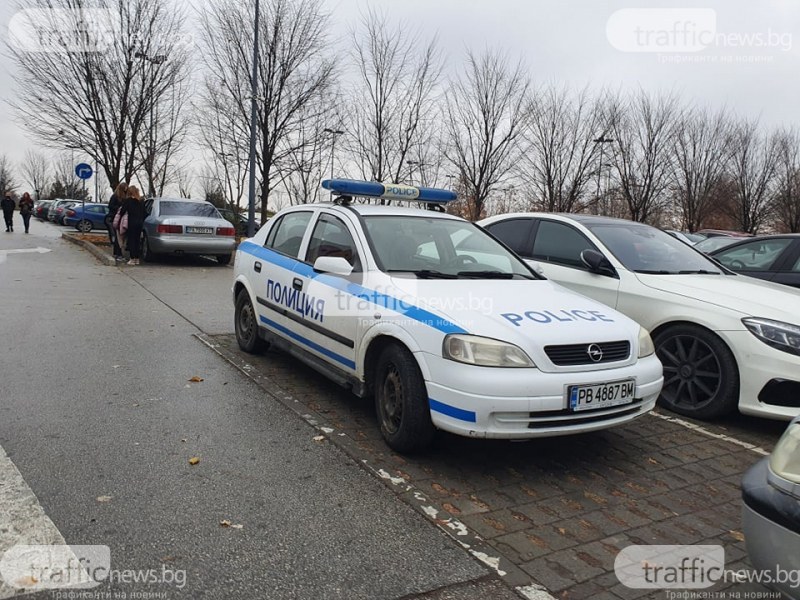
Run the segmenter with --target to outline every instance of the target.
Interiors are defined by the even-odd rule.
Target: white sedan
[[[622,312],[649,329],[664,367],[665,381],[660,403],[678,413],[699,418],[714,418],[738,408],[742,413],[788,420],[800,413],[800,291],[738,275],[664,232],[648,225],[613,218],[576,214],[519,213],[490,217],[479,224],[513,249],[544,276]]]
[[[237,341],[243,350],[254,353],[268,344],[287,351],[359,396],[374,396],[380,431],[389,445],[399,451],[421,450],[430,442],[436,428],[471,437],[528,438],[568,434],[603,429],[631,421],[652,409],[663,384],[662,370],[647,332],[622,314],[546,280],[474,224],[439,211],[400,206],[351,203],[351,195],[417,201],[456,196],[444,190],[335,179],[323,185],[343,195],[338,202],[295,206],[279,212],[252,238],[240,244],[236,255],[233,295]]]

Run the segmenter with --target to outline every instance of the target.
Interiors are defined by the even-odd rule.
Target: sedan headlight
[[[654,344],[648,330],[643,327],[640,327],[638,340],[639,342],[639,349],[638,358],[643,358],[651,355],[655,353],[655,349]]]
[[[777,475],[796,484],[800,484],[800,423],[795,422],[790,425],[775,447],[769,461],[770,469]]]
[[[746,328],[758,338],[765,343],[777,349],[796,355],[800,355],[800,326],[767,319],[757,318],[744,318],[742,321]]]
[[[451,334],[446,337],[443,344],[443,356],[448,359],[468,364],[492,367],[536,367],[533,362],[524,351],[515,345],[492,339],[478,336],[458,334]]]

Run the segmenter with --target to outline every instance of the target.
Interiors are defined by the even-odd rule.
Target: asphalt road
[[[318,431],[201,343],[195,335],[231,332],[231,305],[226,292],[232,271],[201,259],[130,268],[100,266],[90,254],[59,239],[61,229],[34,221],[31,235],[0,233],[0,328],[4,348],[0,358],[0,448],[0,504],[0,555],[13,544],[48,543],[63,538],[68,544],[109,546],[112,568],[121,572],[158,570],[184,574],[186,583],[105,583],[94,591],[198,598],[400,598],[422,594],[431,598],[512,597],[491,569],[467,553],[333,443],[317,437]],[[0,598],[14,593],[7,585],[0,588]]]

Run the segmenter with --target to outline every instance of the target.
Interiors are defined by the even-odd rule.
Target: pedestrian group
[[[25,191],[19,202],[19,211],[23,221],[25,233],[29,233],[30,220],[33,212],[34,203],[29,193]],[[14,232],[13,214],[16,204],[10,194],[6,193],[2,201],[0,201],[0,207],[2,210],[6,227],[6,232]]]

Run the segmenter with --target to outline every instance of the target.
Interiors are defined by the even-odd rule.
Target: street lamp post
[[[604,146],[607,143],[612,143],[616,140],[605,136],[605,132],[597,138],[593,140],[594,143],[600,145],[600,151],[599,164],[597,176],[596,195],[596,201],[594,207],[594,214],[599,214],[599,209],[601,185],[601,175],[603,166]]]
[[[410,168],[409,177],[411,186],[414,184],[413,178],[414,168],[418,167],[420,171],[420,185],[424,185],[424,178],[422,168],[427,165],[424,162],[411,160],[405,161]]]
[[[330,178],[333,179],[334,177],[334,169],[335,151],[335,147],[336,137],[345,133],[344,130],[341,130],[329,128],[325,128],[323,132],[331,134],[331,163]],[[333,197],[333,191],[331,191],[330,194],[331,200]]]
[[[155,157],[154,120],[153,116],[155,102],[152,93],[152,81],[151,84],[149,113],[148,154],[147,160],[148,166],[148,197],[155,197],[154,180],[154,161]],[[164,54],[158,54],[150,57],[144,50],[136,51],[133,57],[149,62],[154,65],[159,65],[165,63],[168,57]]]
[[[453,187],[453,183],[456,177],[456,176],[451,174],[447,174],[443,176],[448,180],[448,184],[451,190]]]
[[[95,168],[94,178],[95,180],[95,202],[99,202],[99,165],[100,143],[100,127],[107,122],[105,119],[98,119],[89,117],[88,120],[94,122],[96,126],[96,145]]]
[[[253,56],[251,78],[251,104],[250,127],[249,168],[248,222],[247,229],[247,237],[253,237],[255,233],[255,222],[256,152],[257,106],[257,96],[259,49],[259,20],[260,4],[259,0],[255,0]]]

